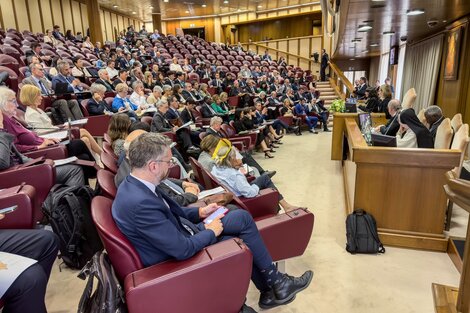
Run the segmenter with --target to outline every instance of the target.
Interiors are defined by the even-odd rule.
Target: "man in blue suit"
[[[131,174],[120,184],[112,209],[113,217],[118,227],[134,246],[139,254],[144,265],[148,266],[159,263],[172,258],[179,260],[190,258],[205,247],[214,243],[234,237],[240,237],[250,249],[253,255],[253,266],[252,279],[256,286],[261,292],[259,303],[260,307],[266,309],[289,303],[294,300],[297,293],[308,287],[313,276],[312,271],[307,271],[300,277],[294,277],[281,273],[277,270],[252,218],[247,211],[241,210],[230,211],[224,217],[220,216],[210,223],[206,225],[201,221],[215,211],[218,207],[215,203],[199,208],[183,208],[164,194],[158,186],[162,180],[167,177],[172,157],[168,137],[153,133],[147,133],[141,135],[132,142],[129,148],[129,160],[131,167]]]
[[[80,85],[81,81],[77,79],[71,75],[71,71],[70,66],[67,62],[63,61],[64,62],[58,62],[57,66],[58,74],[52,78],[52,89],[56,91],[56,86],[58,82],[68,84],[67,91],[70,93],[78,93],[83,92],[83,88]]]

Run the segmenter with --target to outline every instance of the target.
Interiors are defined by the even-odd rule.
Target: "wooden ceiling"
[[[422,38],[437,32],[441,30],[454,21],[470,13],[470,0],[385,0],[381,1],[365,0],[342,0],[341,5],[341,21],[338,47],[335,53],[335,57],[342,58],[361,58],[379,55],[381,51],[389,51],[392,46],[400,44],[400,38],[406,36],[408,41]],[[424,9],[424,14],[413,16],[407,16],[407,10]],[[368,24],[373,28],[363,33],[358,31],[359,26]],[[383,35],[383,32],[394,31],[394,35]],[[428,25],[428,21],[435,21],[433,28]],[[353,42],[356,38],[361,41]],[[370,46],[377,43],[377,46]]]
[[[152,13],[160,13],[162,19],[175,18],[182,18],[194,16],[200,16],[231,13],[236,13],[239,11],[257,11],[266,10],[289,6],[317,2],[314,0],[224,0],[169,0],[166,2],[163,0],[99,0],[100,5],[113,10],[147,21],[152,21]]]

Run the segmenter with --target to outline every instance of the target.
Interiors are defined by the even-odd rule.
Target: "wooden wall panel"
[[[117,37],[115,37],[119,35],[118,18],[118,16],[116,14],[112,13],[111,16],[112,30],[113,40],[115,41]]]
[[[28,9],[27,11],[25,0],[14,0],[15,2],[15,8],[17,20],[18,26],[17,24],[17,29],[22,32],[24,30],[31,30],[29,22],[28,13]]]
[[[302,39],[298,41],[300,41],[299,54],[301,56],[303,56],[309,58],[310,54],[311,56],[310,45],[311,39]]]
[[[74,24],[75,15],[73,18],[72,15],[72,8],[70,2],[70,0],[61,0],[62,6],[62,10],[63,14],[64,22],[65,23],[63,32],[65,33],[66,30],[72,30],[73,34],[75,34],[79,31],[82,31],[79,29],[75,29]]]
[[[86,34],[87,30],[89,27],[88,16],[87,7],[86,5],[81,3],[80,6],[81,14],[82,26],[84,30],[84,34]]]
[[[52,30],[54,24],[52,19],[50,3],[49,1],[45,1],[37,0],[40,1],[41,7],[41,12],[43,19],[44,27],[44,31],[46,31],[48,29]]]
[[[278,41],[278,45],[277,43],[278,48],[276,49],[283,51],[289,52],[287,42],[287,40],[283,41]]]
[[[86,35],[86,31],[83,27],[80,14],[80,4],[76,1],[71,1],[71,9],[74,19],[73,17],[73,21],[75,32],[81,31],[84,37]]]
[[[60,0],[50,0],[51,8],[52,8],[53,20],[53,24],[56,25],[60,26],[61,32],[65,35],[64,23],[63,22],[61,8],[60,4]]]
[[[211,41],[215,41],[215,35],[214,18],[208,18],[206,19],[195,19],[183,21],[184,20],[168,21],[166,23],[166,33],[176,35],[176,28],[191,28],[190,25],[194,24],[194,28],[205,27],[205,32],[206,40]]]
[[[4,26],[3,24],[4,29],[13,28],[17,28],[14,12],[12,0],[1,0],[2,5],[1,6],[2,15]]]
[[[43,32],[45,31],[42,27],[40,12],[38,0],[28,0],[28,5],[30,13],[31,27],[31,31],[35,33],[38,32]]]
[[[111,20],[111,13],[107,11],[104,11],[104,19],[105,25],[106,31],[105,29],[106,36],[106,40],[111,41],[113,41],[113,32]]]

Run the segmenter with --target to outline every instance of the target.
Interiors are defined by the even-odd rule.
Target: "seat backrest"
[[[144,116],[141,118],[141,122],[144,122],[148,124],[149,125],[153,124],[152,123],[153,118],[150,116]]]
[[[413,108],[413,106],[415,102],[417,96],[416,92],[414,88],[410,88],[406,93],[403,98],[402,105],[403,110],[410,108]]]
[[[105,142],[109,143],[113,142],[112,141],[110,137],[107,133],[104,133],[103,138]]]
[[[451,126],[453,129],[455,134],[456,133],[457,133],[459,129],[462,125],[463,123],[462,118],[462,114],[460,113],[458,113],[454,115],[451,121]]]
[[[87,117],[89,116],[88,107],[88,103],[89,99],[82,99],[80,103],[82,110],[84,116]]]
[[[449,149],[452,141],[452,137],[453,133],[450,120],[449,118],[445,118],[441,123],[437,129],[435,141],[434,146],[435,149]]]
[[[93,198],[91,205],[91,211],[92,217],[104,246],[107,251],[116,274],[119,280],[123,282],[125,277],[129,274],[143,268],[143,265],[137,252],[127,238],[122,233],[117,226],[112,216],[112,200],[108,198],[99,196]]]
[[[225,134],[228,138],[232,137],[236,135],[236,131],[235,130],[231,125],[223,124],[221,125],[221,129]]]
[[[195,159],[193,157],[189,157],[189,159],[193,172],[194,176],[196,181],[201,184],[206,188],[206,184],[202,173],[202,167],[200,163]]]
[[[459,178],[460,176],[461,170],[469,140],[469,125],[467,124],[463,124],[455,134],[455,135],[452,142],[451,149],[461,150],[461,157],[460,162],[458,167],[456,167],[456,172]]]
[[[101,160],[106,169],[110,171],[115,174],[117,173],[117,162],[116,158],[112,155],[103,150],[103,151],[101,154]]]
[[[101,170],[98,170],[96,178],[97,178],[97,182],[100,187],[103,196],[107,197],[111,199],[114,199],[116,195],[117,189],[115,185],[114,180],[115,174],[114,174],[109,171],[103,169],[99,169]]]
[[[110,143],[105,141],[103,143],[103,150],[108,154],[112,156],[116,159],[119,157],[117,156],[116,156],[112,147]]]
[[[425,109],[421,109],[419,113],[417,115],[418,118],[421,123],[426,126],[430,126],[427,123],[424,112],[425,112]]]

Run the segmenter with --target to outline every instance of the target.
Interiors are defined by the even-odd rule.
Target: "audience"
[[[428,107],[424,110],[424,115],[426,120],[427,126],[433,138],[433,140],[435,140],[437,129],[444,119],[444,117],[442,111],[439,106],[433,105]]]

